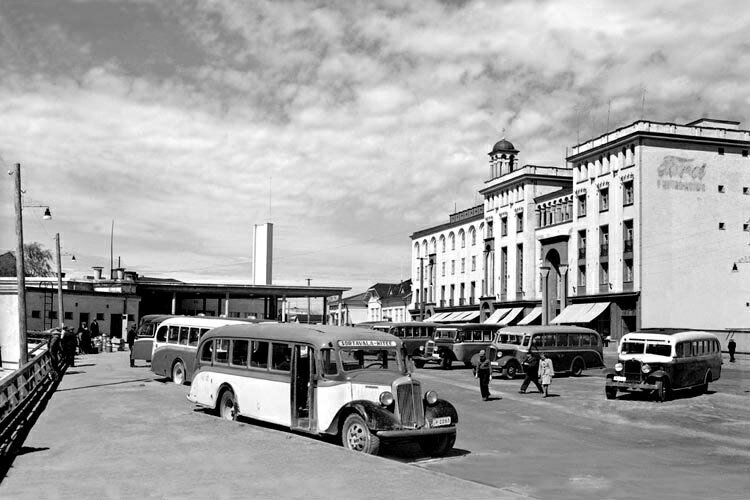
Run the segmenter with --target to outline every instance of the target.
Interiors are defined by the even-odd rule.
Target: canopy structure
[[[556,317],[549,323],[553,324],[582,324],[589,323],[598,317],[611,304],[608,302],[599,302],[595,303],[588,303],[572,304],[567,307]]]
[[[500,320],[513,309],[507,308],[501,308],[495,310],[483,323],[490,324],[499,324]]]
[[[517,307],[511,309],[508,313],[504,315],[498,324],[501,325],[507,326],[520,315],[523,310],[523,307]]]
[[[528,325],[535,321],[535,320],[541,316],[542,312],[541,307],[535,307],[533,310],[518,322],[517,325]]]

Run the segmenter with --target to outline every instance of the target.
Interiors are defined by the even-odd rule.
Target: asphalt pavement
[[[0,485],[0,499],[168,498],[362,498],[451,498],[494,499],[529,498],[515,492],[453,477],[384,458],[350,452],[333,442],[247,421],[233,422],[223,421],[197,408],[185,399],[188,389],[157,378],[144,366],[129,368],[127,351],[78,356],[76,366],[69,369]]]

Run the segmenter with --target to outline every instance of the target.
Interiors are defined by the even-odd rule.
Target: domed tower
[[[494,179],[512,172],[517,166],[517,155],[519,152],[512,143],[503,138],[495,144],[492,150],[489,154],[490,158],[490,180]]]

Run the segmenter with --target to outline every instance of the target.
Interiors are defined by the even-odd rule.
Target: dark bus
[[[426,362],[425,351],[427,342],[433,339],[436,329],[440,325],[436,323],[424,322],[381,322],[368,325],[369,328],[388,333],[400,338],[407,353],[417,368],[422,368]]]

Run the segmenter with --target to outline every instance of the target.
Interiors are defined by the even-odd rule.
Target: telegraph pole
[[[57,287],[58,317],[60,329],[64,326],[64,312],[63,303],[62,280],[61,254],[60,245],[60,237],[59,233],[56,233],[56,256],[57,278]]]
[[[420,320],[424,322],[425,316],[425,304],[426,300],[424,286],[424,266],[423,261],[428,257],[417,257],[420,262],[420,293],[421,297],[420,310]]]
[[[15,205],[17,245],[16,258],[17,289],[18,299],[19,357],[19,368],[23,366],[28,360],[27,341],[26,306],[25,281],[24,251],[23,238],[22,209],[21,168],[20,163],[16,163],[14,172],[15,178]]]
[[[310,319],[311,313],[311,306],[310,297],[308,293],[307,300],[307,324],[311,323],[311,317]],[[307,286],[309,287],[311,282],[311,278],[306,278],[307,282]]]

